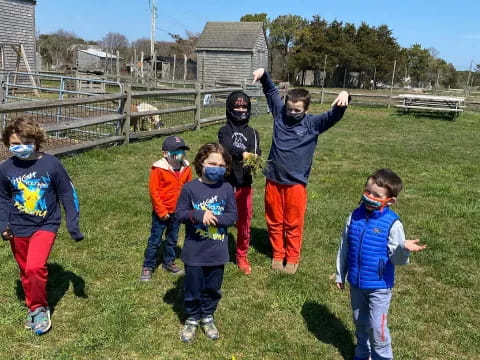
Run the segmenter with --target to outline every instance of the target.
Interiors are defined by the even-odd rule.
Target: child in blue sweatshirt
[[[221,297],[221,288],[224,272],[224,266],[229,260],[227,227],[234,225],[237,218],[236,202],[232,186],[227,182],[223,180],[231,165],[231,158],[228,152],[222,145],[215,143],[210,143],[202,146],[199,150],[194,161],[195,170],[199,178],[185,184],[178,200],[175,215],[178,221],[185,223],[185,239],[181,258],[185,265],[184,296],[185,310],[187,318],[181,334],[181,341],[186,342],[192,342],[195,336],[196,329],[200,324],[207,338],[214,340],[219,338],[219,333],[215,325],[213,316]]]
[[[426,245],[418,245],[419,240],[405,240],[404,230],[397,214],[388,207],[395,203],[403,185],[399,176],[389,169],[380,169],[368,177],[362,196],[361,205],[348,217],[337,256],[336,287],[342,291],[345,287],[345,277],[350,284],[351,303],[356,331],[357,343],[354,360],[382,360],[393,359],[393,355],[389,330],[387,326],[387,316],[390,304],[394,282],[395,265],[403,265],[407,263],[410,253],[425,250]]]
[[[76,191],[65,169],[57,158],[39,151],[45,137],[44,131],[31,119],[18,118],[6,127],[2,135],[2,140],[13,156],[0,164],[0,231],[4,240],[10,241],[13,254],[20,268],[20,277],[25,296],[26,304],[29,310],[25,325],[27,329],[33,330],[35,334],[40,335],[47,332],[51,326],[50,311],[48,306],[46,289],[48,274],[46,263],[53,246],[61,219],[61,210],[59,204],[61,202],[65,210],[67,228],[74,240],[79,241],[84,237],[79,228],[79,205]]]

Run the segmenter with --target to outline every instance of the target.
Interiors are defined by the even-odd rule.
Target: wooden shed
[[[87,49],[77,49],[75,55],[75,64],[74,68],[79,71],[84,72],[90,72],[94,73],[101,74],[108,71],[113,72],[116,66],[117,56],[113,54],[104,51],[97,48],[89,48]]]
[[[233,83],[240,83],[247,79],[251,79],[253,70],[259,67],[267,67],[268,61],[268,51],[265,33],[262,22],[207,22],[197,44],[195,51],[197,55],[197,80],[203,82],[211,83],[215,81],[223,81]]]
[[[5,70],[15,70],[17,67],[18,53],[23,46],[26,59],[32,72],[36,70],[36,62],[35,15],[35,10],[36,0],[0,0],[0,69]],[[28,70],[23,57],[20,56],[19,70],[24,72]]]

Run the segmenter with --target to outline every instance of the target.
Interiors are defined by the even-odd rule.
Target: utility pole
[[[151,42],[150,47],[152,59],[153,59],[154,53],[155,34],[156,30],[156,15],[157,13],[156,0],[150,0],[151,6],[151,11],[152,15],[151,22]]]

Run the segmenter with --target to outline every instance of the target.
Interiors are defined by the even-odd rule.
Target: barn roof
[[[258,38],[263,30],[263,22],[207,22],[197,44],[196,50],[207,50],[220,49],[246,51],[253,49]]]
[[[107,58],[105,57],[116,59],[117,57],[116,55],[108,53],[104,51],[90,48],[90,49],[83,50],[79,50],[79,51],[102,58]]]

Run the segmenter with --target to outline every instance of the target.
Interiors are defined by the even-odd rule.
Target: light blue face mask
[[[168,156],[172,159],[178,162],[180,162],[184,159],[186,152],[185,154],[185,150],[174,150],[172,151],[168,151]]]
[[[207,179],[215,183],[216,183],[223,179],[226,171],[226,168],[222,167],[211,166],[209,167],[204,167],[204,174]]]
[[[9,147],[9,151],[15,156],[21,159],[27,159],[31,157],[35,151],[35,146],[34,144],[30,144],[26,145],[21,144],[19,145],[12,145]]]

